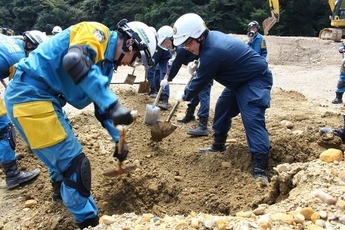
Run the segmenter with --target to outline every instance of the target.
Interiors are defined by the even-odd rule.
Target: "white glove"
[[[188,69],[189,74],[193,75],[196,70],[197,70],[199,62],[197,61],[192,61],[194,62],[189,62],[187,67]]]
[[[180,102],[183,101],[184,92],[182,91],[178,91],[180,92],[177,92],[176,96],[176,100]]]
[[[345,49],[345,47],[340,47],[338,51],[340,52],[338,53],[344,53]]]
[[[175,58],[172,58],[168,60],[168,65],[171,66]]]
[[[164,88],[169,84],[167,79],[165,78],[160,82],[160,86]]]

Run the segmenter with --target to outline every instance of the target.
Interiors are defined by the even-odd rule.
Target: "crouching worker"
[[[0,101],[0,160],[5,173],[7,188],[14,188],[33,179],[39,175],[40,171],[38,168],[28,172],[19,171],[14,150],[16,145],[15,136],[15,130],[13,125],[7,116],[7,112],[1,98]],[[7,78],[12,78],[15,69],[14,65],[22,59],[28,56],[32,50],[36,49],[38,45],[47,39],[46,35],[40,31],[33,30],[31,31],[26,31],[23,35],[22,39],[13,38],[9,36],[0,35],[0,78],[4,86],[6,86],[4,79]]]
[[[225,143],[232,124],[232,118],[240,114],[245,128],[247,140],[252,158],[252,173],[254,178],[262,181],[268,183],[267,173],[266,173],[268,161],[270,143],[268,134],[265,123],[265,111],[270,105],[270,93],[273,83],[272,74],[265,59],[247,45],[240,40],[218,31],[210,31],[201,17],[193,13],[189,13],[182,16],[174,23],[174,31],[173,42],[175,46],[181,45],[194,54],[199,56],[199,65],[196,75],[186,87],[184,93],[178,99],[189,101],[193,98],[214,79],[226,87],[219,97],[216,104],[213,124],[214,138],[212,146],[199,150],[199,152],[223,152],[226,148]]]
[[[65,206],[72,214],[78,226],[82,229],[89,226],[95,226],[99,224],[97,207],[91,193],[91,170],[90,163],[81,146],[73,132],[67,117],[62,108],[66,102],[78,109],[82,109],[91,103],[95,103],[97,117],[113,136],[115,131],[108,125],[112,122],[114,126],[121,124],[127,125],[133,122],[131,111],[122,105],[118,98],[109,87],[114,68],[123,65],[131,65],[139,56],[151,63],[151,59],[156,47],[154,34],[145,23],[122,20],[117,24],[117,31],[111,31],[105,26],[96,22],[81,22],[66,29],[42,44],[26,58],[19,62],[14,76],[7,88],[5,95],[5,102],[9,117],[16,127],[23,138],[38,157],[49,169],[54,185],[55,192],[60,194]],[[115,156],[119,155],[116,151],[115,146]]]

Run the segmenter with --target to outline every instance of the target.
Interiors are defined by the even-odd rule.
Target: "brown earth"
[[[186,108],[186,103],[181,104],[171,122],[178,125],[177,130],[161,142],[153,142],[150,138],[150,127],[143,123],[146,104],[152,104],[153,100],[142,94],[137,94],[137,85],[112,84],[112,88],[124,105],[139,112],[139,118],[126,134],[130,152],[127,164],[135,164],[139,167],[129,174],[112,177],[101,175],[106,170],[116,168],[117,163],[113,157],[114,143],[107,133],[93,116],[92,106],[79,112],[67,106],[66,110],[70,116],[71,124],[91,163],[92,169],[92,194],[99,208],[99,216],[128,213],[142,214],[151,213],[156,216],[188,215],[192,212],[224,216],[233,215],[240,211],[256,209],[262,202],[271,205],[286,201],[293,186],[292,179],[278,182],[279,177],[273,168],[282,163],[308,163],[318,158],[321,152],[330,147],[343,148],[342,142],[335,138],[330,142],[323,142],[318,132],[319,128],[325,126],[337,127],[342,124],[341,114],[344,106],[331,104],[338,77],[341,56],[338,52],[338,44],[331,41],[322,41],[317,38],[268,36],[267,40],[269,56],[268,61],[273,72],[275,81],[272,93],[271,107],[267,112],[267,128],[270,134],[271,144],[269,167],[270,186],[263,186],[255,182],[250,173],[251,161],[247,146],[245,134],[240,116],[235,118],[227,142],[227,151],[223,154],[197,154],[197,148],[209,146],[213,137],[191,138],[185,132],[194,127],[196,122],[186,125],[176,124],[176,117],[182,117]],[[73,219],[62,203],[51,201],[51,187],[46,168],[18,137],[17,153],[21,169],[41,168],[41,174],[35,181],[14,190],[6,190],[4,183],[4,175],[1,173],[2,183],[0,190],[0,229],[76,229]],[[131,73],[131,68],[121,66],[115,76],[118,82],[122,82],[127,73]],[[212,89],[212,118],[215,101],[223,87],[216,83]],[[184,66],[175,82],[184,81],[188,76]],[[38,203],[33,207],[25,209],[24,202],[34,198]],[[171,85],[172,95],[183,88],[183,85]],[[288,129],[282,124],[284,120],[293,122],[293,129]],[[143,79],[143,71],[139,68],[136,74],[139,81]],[[169,111],[160,111],[160,117],[165,120]],[[170,97],[171,107],[175,102],[174,95]]]

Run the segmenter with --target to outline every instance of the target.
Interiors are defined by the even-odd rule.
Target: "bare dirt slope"
[[[251,161],[240,116],[234,119],[233,127],[227,141],[228,147],[224,154],[197,154],[197,148],[208,146],[212,141],[212,136],[200,138],[190,138],[185,131],[194,127],[197,122],[185,125],[178,124],[177,130],[171,135],[160,142],[153,142],[150,138],[150,128],[143,122],[146,104],[152,104],[153,100],[137,92],[137,85],[112,84],[112,88],[126,106],[139,111],[139,118],[129,130],[127,137],[130,153],[127,163],[139,165],[137,169],[132,173],[111,178],[102,175],[103,171],[117,167],[117,163],[113,158],[114,144],[109,136],[93,116],[92,106],[78,112],[67,105],[66,108],[76,135],[84,147],[84,151],[90,160],[92,167],[92,194],[99,208],[99,216],[116,214],[122,216],[132,212],[139,216],[150,213],[157,217],[181,215],[186,216],[192,213],[205,213],[217,216],[230,217],[241,211],[255,210],[261,204],[267,204],[266,210],[273,210],[277,213],[290,211],[300,207],[310,206],[303,196],[291,196],[290,190],[295,194],[303,194],[310,191],[317,178],[325,178],[327,170],[318,170],[319,176],[312,178],[301,186],[292,179],[298,172],[315,167],[331,167],[340,174],[344,167],[343,162],[335,164],[321,164],[315,163],[321,152],[329,147],[344,148],[337,137],[325,142],[321,140],[317,130],[324,126],[338,126],[342,124],[341,115],[344,106],[331,104],[338,77],[341,55],[337,52],[339,44],[329,41],[323,41],[316,38],[267,36],[267,40],[269,56],[268,61],[274,74],[271,107],[267,112],[267,126],[271,139],[271,148],[269,166],[270,186],[263,186],[255,182],[250,173]],[[17,151],[19,155],[19,165],[24,169],[40,168],[42,172],[34,182],[13,190],[6,190],[3,179],[0,191],[0,229],[76,229],[71,215],[60,202],[51,202],[51,187],[46,169],[19,138]],[[115,76],[117,82],[122,82],[127,73],[131,73],[131,68],[121,66]],[[283,177],[274,167],[286,163],[292,167],[287,177]],[[212,117],[215,102],[223,87],[216,83],[212,90]],[[176,125],[176,117],[183,116],[187,103],[182,103],[172,120]],[[189,229],[194,225],[186,220],[186,225],[171,227],[164,226],[159,229]],[[182,82],[189,77],[184,67],[175,82]],[[25,209],[25,200],[36,199],[37,205]],[[172,96],[184,87],[181,85],[171,85]],[[302,229],[312,223],[303,223],[302,227],[294,223],[288,224],[291,228]],[[293,129],[287,129],[282,123],[285,119],[293,123]],[[332,183],[320,182],[318,188],[329,188]],[[136,73],[139,82],[143,79],[143,72],[140,68]],[[160,115],[164,120],[168,115],[168,111],[161,111]],[[277,228],[282,223],[270,222]],[[200,225],[200,229],[212,229],[204,225]],[[175,103],[174,95],[170,101],[171,106]],[[344,189],[338,195],[344,199]],[[121,227],[113,225],[111,229],[121,229]],[[318,208],[328,209],[319,203]],[[99,225],[98,229],[108,229]],[[243,40],[245,36],[236,36]]]

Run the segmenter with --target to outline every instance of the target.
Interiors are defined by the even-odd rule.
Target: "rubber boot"
[[[341,92],[336,92],[336,98],[331,102],[334,104],[339,104],[343,103],[342,96],[343,98],[343,93]]]
[[[169,98],[166,96],[162,96],[161,99],[162,99],[158,105],[158,107],[164,110],[170,109],[169,108],[169,102],[168,104]]]
[[[199,124],[196,128],[192,130],[188,130],[187,133],[188,135],[199,136],[208,136],[209,134],[209,132],[207,128],[208,120],[208,118],[200,118]]]
[[[226,149],[225,143],[226,143],[227,134],[215,134],[214,136],[214,140],[211,146],[206,148],[202,148],[198,150],[199,153],[216,152],[224,152]]]
[[[267,154],[259,153],[261,154],[256,154],[252,156],[252,174],[255,179],[258,180],[262,181],[267,184],[269,183],[266,170],[267,170],[268,161],[268,157]]]
[[[194,121],[195,119],[194,113],[196,108],[193,106],[188,105],[186,112],[186,114],[183,118],[177,119],[177,121],[183,123],[187,123],[191,121]]]
[[[28,172],[20,171],[18,169],[16,160],[14,160],[7,163],[2,163],[5,172],[6,178],[6,183],[8,188],[11,189],[17,187],[21,184],[29,181],[35,178],[40,172],[39,168]]]
[[[53,192],[52,199],[54,201],[62,201],[62,198],[60,190],[61,186],[61,183],[63,182],[51,182],[53,188]]]
[[[89,226],[94,227],[98,225],[99,223],[99,219],[97,215],[96,217],[87,219],[80,223],[77,223],[78,227],[81,229],[88,228]]]

